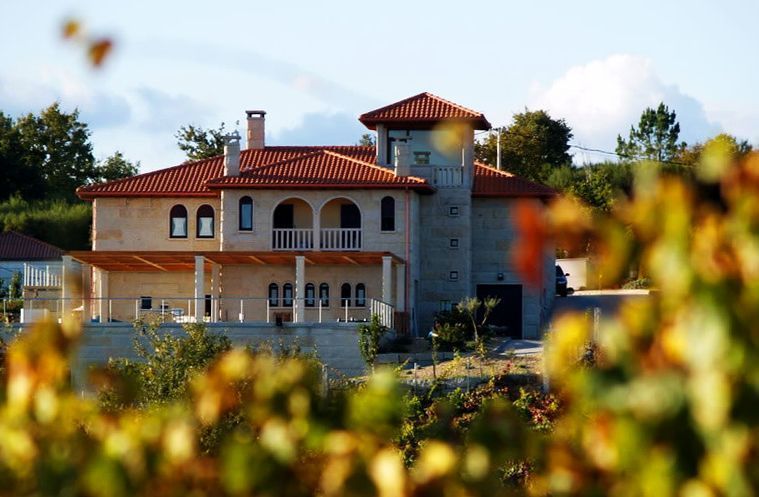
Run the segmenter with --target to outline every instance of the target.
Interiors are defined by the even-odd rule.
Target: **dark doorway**
[[[352,203],[348,204],[342,204],[340,207],[340,228],[344,229],[357,228],[361,228],[361,216],[358,208],[355,204]]]
[[[205,297],[205,304],[204,315],[208,317],[210,317],[212,312],[212,297],[210,294],[206,294]]]
[[[500,334],[514,338],[522,338],[522,285],[515,285],[504,284],[500,285],[477,285],[477,297],[481,300],[487,297],[497,297],[502,300],[494,309],[487,322],[494,326],[506,328],[499,331]]]
[[[273,229],[294,229],[294,204],[280,204],[275,209],[273,217]]]

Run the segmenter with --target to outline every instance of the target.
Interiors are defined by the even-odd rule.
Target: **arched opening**
[[[196,227],[196,238],[214,238],[214,208],[206,203],[198,208],[197,212]]]
[[[355,307],[366,307],[366,289],[364,283],[358,283],[355,288]]]
[[[280,202],[273,211],[272,226],[272,248],[276,250],[294,250],[313,249],[313,211],[310,205],[302,199],[296,198],[290,198]]]
[[[348,283],[343,283],[341,287],[341,307],[350,307],[351,303],[351,285]]]
[[[329,307],[329,285],[326,283],[321,283],[319,287],[319,296],[320,302],[322,307]]]
[[[345,198],[337,198],[331,200],[323,205],[320,211],[320,246],[322,250],[360,250],[362,243],[362,216],[359,208],[352,200]]]
[[[279,307],[279,286],[275,283],[270,283],[268,290],[268,302],[270,307]]]
[[[286,283],[283,285],[282,306],[285,307],[292,307],[293,303],[293,285],[290,283]]]
[[[305,287],[305,307],[315,307],[315,285],[312,283],[307,283]]]
[[[182,205],[174,205],[170,211],[170,238],[187,238],[188,235],[187,224],[188,217],[186,208]]]

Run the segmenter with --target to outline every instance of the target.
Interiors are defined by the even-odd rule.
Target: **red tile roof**
[[[205,183],[212,178],[217,178],[223,175],[223,155],[142,174],[133,177],[101,184],[84,186],[77,189],[78,196],[83,199],[110,196],[120,197],[131,196],[190,196],[213,197],[218,196],[218,192],[209,190]],[[249,149],[241,151],[241,172],[321,150],[331,150],[364,161],[375,161],[375,148],[370,146],[330,146],[322,147],[308,146],[288,146],[284,147],[267,147],[263,149]]]
[[[411,176],[398,176],[390,169],[377,166],[373,162],[357,159],[328,150],[321,150],[246,171],[239,176],[227,176],[210,180],[207,184],[209,188],[255,188],[259,189],[282,188],[308,189],[317,188],[412,188],[426,190],[432,189],[424,179]]]
[[[425,92],[363,114],[358,119],[370,129],[376,129],[376,124],[383,123],[387,124],[398,123],[419,123],[432,124],[448,120],[461,120],[470,122],[479,130],[491,129],[491,126],[483,114],[446,100],[430,93]]]
[[[482,163],[476,162],[475,166],[474,183],[472,192],[472,196],[477,197],[526,197],[549,198],[557,195],[557,192],[553,189],[544,185],[527,180],[506,171],[501,171]]]
[[[0,232],[0,260],[12,261],[24,261],[60,259],[65,252],[61,249],[52,245],[32,237],[14,231]]]

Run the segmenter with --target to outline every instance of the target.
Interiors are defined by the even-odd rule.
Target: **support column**
[[[405,312],[405,303],[406,273],[406,268],[405,264],[400,264],[396,266],[396,311],[401,312]]]
[[[205,303],[205,282],[204,263],[205,261],[203,256],[195,256],[195,268],[194,279],[195,295],[194,293],[195,301],[195,321],[199,323],[203,322]]]
[[[61,294],[62,302],[61,309],[63,318],[69,317],[72,309],[72,299],[74,295],[76,283],[76,279],[74,275],[73,258],[70,256],[63,255],[62,258],[62,287]]]
[[[313,250],[317,251],[321,250],[321,239],[320,216],[320,212],[315,211],[313,214],[313,224],[312,222],[313,230]]]
[[[82,323],[86,324],[91,321],[92,307],[92,266],[88,264],[82,264],[81,269],[82,300]]]
[[[211,268],[211,296],[212,300],[211,309],[211,322],[218,322],[220,313],[220,303],[219,299],[220,295],[220,265],[216,263],[212,263]]]
[[[383,256],[382,261],[382,301],[393,306],[392,295],[392,256]]]
[[[299,323],[304,322],[305,318],[305,256],[300,255],[295,257],[295,301],[294,299],[295,305],[294,322]]]
[[[102,269],[98,269],[97,288],[96,294],[98,299],[98,313],[100,317],[100,322],[105,323],[110,322],[109,289],[109,273]]]

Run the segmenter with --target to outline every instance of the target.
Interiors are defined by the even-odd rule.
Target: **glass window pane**
[[[199,225],[198,232],[200,237],[213,237],[213,217],[201,217],[198,219]]]
[[[184,217],[175,217],[171,219],[172,223],[172,228],[171,237],[187,237],[187,219]]]
[[[242,203],[240,207],[240,230],[252,230],[252,205],[248,203]]]

